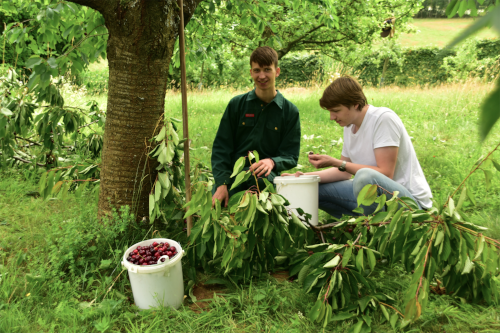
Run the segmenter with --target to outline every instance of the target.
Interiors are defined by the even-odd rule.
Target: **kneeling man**
[[[299,112],[296,106],[286,99],[275,87],[275,80],[281,71],[278,65],[278,56],[275,50],[269,47],[259,47],[251,53],[250,62],[251,67],[250,73],[255,85],[255,89],[247,93],[232,98],[227,107],[222,118],[213,144],[211,161],[215,184],[213,196],[213,204],[217,198],[225,207],[231,195],[256,185],[254,177],[230,191],[234,178],[230,178],[234,164],[239,157],[248,155],[249,151],[255,150],[259,153],[260,161],[251,165],[247,159],[245,170],[251,169],[257,177],[265,177],[272,182],[279,172],[293,168],[297,165],[300,148],[300,125]],[[259,178],[259,188],[263,188],[263,181]]]

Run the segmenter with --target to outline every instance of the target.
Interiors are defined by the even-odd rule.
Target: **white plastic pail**
[[[318,225],[318,184],[320,181],[320,177],[316,175],[303,175],[299,177],[291,176],[281,176],[273,178],[276,185],[277,193],[285,197],[290,203],[290,207],[294,209],[297,208],[301,208],[304,212],[313,215],[309,222],[313,225]],[[297,213],[295,209],[295,213]]]
[[[160,238],[151,239],[137,243],[130,247],[124,254],[122,264],[128,271],[135,303],[140,309],[149,309],[150,307],[165,306],[170,306],[176,309],[182,304],[184,296],[184,289],[181,259],[184,253],[179,243],[170,239]],[[170,261],[167,255],[165,262],[156,265],[146,266],[136,265],[126,260],[130,253],[139,246],[148,246],[155,242],[160,243],[168,243],[176,248],[177,254]]]

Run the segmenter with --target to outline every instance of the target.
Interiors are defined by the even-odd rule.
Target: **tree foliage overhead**
[[[191,52],[190,60],[194,61],[212,55],[214,50],[223,48],[240,56],[246,56],[258,46],[268,45],[276,49],[280,59],[290,52],[299,51],[309,51],[320,52],[344,61],[354,53],[360,54],[360,48],[368,50],[379,34],[384,20],[388,17],[397,17],[398,29],[405,29],[406,23],[421,7],[421,1],[404,1],[400,0],[378,1],[362,1],[358,0],[340,1],[318,0],[308,1],[286,0],[256,2],[244,1],[237,2],[231,1],[201,2],[187,28],[188,46]]]

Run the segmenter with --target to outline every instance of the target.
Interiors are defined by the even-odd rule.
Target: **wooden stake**
[[[185,176],[185,180],[186,202],[191,201],[191,192],[190,169],[189,149],[190,143],[188,129],[187,95],[186,82],[185,48],[184,27],[183,4],[183,0],[178,0],[180,11],[179,38],[180,59],[181,73],[181,83],[182,105],[183,127],[183,136],[186,140],[184,143],[184,156]],[[187,235],[190,235],[192,227],[192,216],[187,217]]]

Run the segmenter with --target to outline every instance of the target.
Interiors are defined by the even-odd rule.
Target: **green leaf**
[[[292,221],[295,225],[304,230],[308,230],[308,229],[299,219],[292,211],[291,213]]]
[[[357,200],[358,206],[362,205],[367,206],[369,206],[374,203],[377,198],[377,185],[371,185],[369,184],[363,187],[363,188],[358,195]]]
[[[350,246],[348,246],[344,253],[342,260],[342,267],[346,267],[348,263],[352,253],[352,247]]]
[[[170,191],[171,183],[167,173],[159,173],[158,176],[159,181],[162,187],[168,191],[169,189]]]
[[[356,315],[355,313],[345,312],[340,312],[332,316],[331,320],[334,321],[341,321],[355,317]]]
[[[314,305],[310,311],[308,315],[309,319],[314,322],[318,317],[320,313],[321,309],[321,308],[323,304],[321,300],[317,300]]]
[[[363,272],[364,270],[364,263],[363,248],[360,248],[358,251],[356,258],[356,266],[360,272]]]
[[[485,243],[485,239],[484,235],[481,235],[481,237],[478,242],[478,248],[475,256],[473,260],[474,260],[478,259],[483,251]]]
[[[444,238],[444,233],[441,229],[440,231],[438,231],[434,245],[436,247],[440,245]]]
[[[483,172],[485,176],[485,184],[486,190],[488,190],[491,184],[491,179],[493,178],[493,174],[491,170],[487,170],[483,169]],[[500,103],[500,100],[499,101]]]
[[[467,196],[467,187],[464,185],[458,202],[456,208],[458,210],[460,209],[465,200]]]
[[[5,116],[12,116],[14,113],[10,110],[4,107],[1,107],[0,110],[0,114],[4,115]]]
[[[352,326],[348,332],[349,333],[360,333],[364,322],[362,319],[359,319],[357,323]]]
[[[155,139],[157,143],[158,142],[163,141],[165,138],[166,132],[166,128],[164,125],[161,130],[160,131],[160,132],[156,137]]]
[[[399,318],[397,313],[395,313],[391,316],[390,320],[390,324],[393,329],[396,330],[396,325],[398,318]]]
[[[308,274],[311,268],[309,265],[304,265],[300,271],[298,275],[298,280],[300,285],[303,285]]]
[[[112,260],[101,260],[100,264],[99,269],[105,269],[109,267],[112,263]]]
[[[46,181],[48,172],[43,172],[39,182],[39,192],[42,196],[43,195],[46,187]]]
[[[33,68],[33,67],[42,63],[43,59],[39,57],[32,57],[27,60],[25,64],[25,67],[29,68]]]
[[[243,169],[245,164],[245,157],[241,157],[235,162],[233,172],[230,177],[232,178],[233,177],[240,173]]]
[[[412,210],[419,210],[418,204],[412,198],[406,197],[400,197],[399,200],[403,201],[406,205],[407,206]]]
[[[500,116],[500,108],[498,107],[500,104],[500,80],[497,80],[496,88],[494,90],[484,101],[482,105],[479,120],[479,129],[481,140],[484,141],[490,131],[499,118]],[[497,5],[497,11],[500,7],[500,4],[498,7]]]
[[[474,267],[474,263],[472,262],[468,256],[466,257],[466,261],[464,267],[464,268],[461,274],[467,274],[471,272]]]
[[[371,271],[373,271],[376,265],[376,259],[374,253],[369,249],[367,249],[367,255],[368,261]]]
[[[230,189],[231,190],[246,181],[252,175],[248,172],[242,171],[236,176],[236,178]]]
[[[255,150],[254,149],[253,153],[255,160],[255,161],[257,164],[260,160],[258,152]]]
[[[497,171],[499,171],[500,173],[500,165],[496,160],[492,159],[491,159],[492,162]]]
[[[323,266],[323,268],[331,268],[335,267],[339,264],[340,260],[340,255],[337,255]]]
[[[376,209],[373,214],[377,213],[379,211],[383,208],[384,208],[386,200],[386,195],[384,194],[380,195],[382,196],[376,197],[378,198],[374,201],[379,204],[378,205]]]
[[[389,314],[385,306],[381,304],[380,303],[380,307],[383,314],[387,321],[389,322],[390,320]]]

